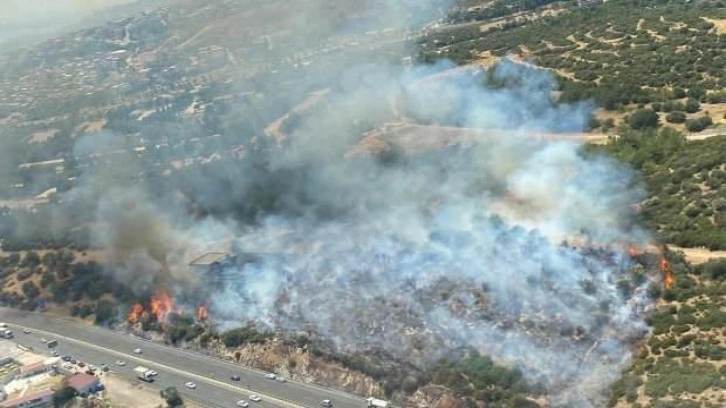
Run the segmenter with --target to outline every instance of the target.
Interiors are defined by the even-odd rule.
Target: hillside
[[[713,408],[722,407],[726,401],[726,331],[726,315],[724,311],[726,295],[726,260],[715,261],[694,268],[683,262],[682,258],[676,256],[672,258],[677,284],[674,289],[665,293],[657,309],[649,318],[653,333],[647,343],[640,349],[636,360],[613,387],[610,407],[704,407]]]
[[[191,348],[304,381],[393,400],[402,407],[471,408],[603,407],[721,406],[726,385],[723,259],[695,265],[674,248],[726,250],[726,136],[717,135],[726,111],[723,30],[726,13],[722,3],[661,1],[555,2],[544,0],[459,1],[450,13],[411,33],[408,18],[419,12],[383,8],[397,2],[305,0],[256,2],[248,0],[178,1],[173,6],[132,15],[0,56],[0,174],[1,304],[61,314],[180,347]],[[187,255],[220,240],[229,243],[218,264],[189,266]]]

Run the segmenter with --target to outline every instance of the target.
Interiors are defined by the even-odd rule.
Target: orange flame
[[[666,289],[672,289],[675,282],[674,274],[670,267],[670,264],[666,257],[662,257],[660,261],[660,268],[663,275],[663,279],[664,285]]]
[[[198,307],[197,312],[197,317],[198,321],[206,321],[208,316],[208,312],[206,306],[202,305]]]
[[[158,322],[164,321],[168,314],[172,312],[174,309],[173,299],[171,297],[167,292],[162,290],[156,293],[151,299],[150,304],[151,312],[156,318]]]
[[[136,323],[142,315],[144,312],[143,306],[139,303],[135,303],[132,307],[131,310],[128,315],[128,321],[132,323]]]

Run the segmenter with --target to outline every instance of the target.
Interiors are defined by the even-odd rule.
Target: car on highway
[[[321,401],[321,406],[327,408],[332,408],[333,406],[332,401],[328,399]]]
[[[187,382],[184,384],[186,388],[190,389],[194,389],[198,386],[195,383],[190,381],[191,382]]]
[[[123,360],[116,360],[115,364],[122,367],[126,365],[126,362]]]
[[[239,407],[244,408],[249,407],[249,403],[248,402],[243,400],[238,400],[236,404],[238,408]]]
[[[276,379],[279,382],[285,383],[287,381],[284,377],[280,376],[277,376]]]
[[[252,401],[257,402],[261,401],[261,398],[257,395],[254,394],[249,397],[249,399]]]
[[[23,333],[26,334],[30,334],[31,332],[30,330],[26,328],[27,329],[23,329]]]
[[[148,374],[151,376],[158,376],[158,373],[156,371],[150,370],[149,369]]]
[[[72,356],[70,355],[65,355],[61,357],[62,361],[66,362],[70,362],[72,360]]]
[[[137,348],[133,350],[134,354],[142,354],[142,350],[139,348]]]
[[[230,377],[230,379],[233,381],[240,381],[240,379],[241,379],[239,375],[235,374]]]
[[[277,377],[276,375],[272,373],[269,373],[265,375],[266,378],[271,380],[275,380]]]

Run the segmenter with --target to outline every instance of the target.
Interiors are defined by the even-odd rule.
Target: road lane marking
[[[210,384],[236,392],[251,394],[255,394],[261,397],[263,401],[267,401],[275,403],[279,405],[291,408],[305,408],[304,406],[294,404],[290,402],[273,397],[241,387],[232,385],[221,381],[208,378],[203,376],[188,372],[169,366],[139,357],[135,355],[128,354],[75,339],[42,330],[34,329],[37,332],[43,333],[51,337],[62,339],[89,348],[126,358],[128,360],[134,360],[139,363],[149,366],[155,366],[167,371],[173,372],[178,375],[196,378],[198,382]],[[16,324],[14,325],[23,328],[28,328],[21,325]]]
[[[50,315],[40,313],[0,307],[0,310],[20,314],[20,318],[25,314],[41,318],[64,322],[68,325],[80,328],[86,331],[96,332],[107,335],[142,342],[148,345],[143,347],[151,347],[163,352],[172,352],[186,355],[192,358],[198,358],[219,364],[226,365],[249,375],[265,375],[264,371],[251,367],[241,366],[224,359],[218,358],[184,349],[160,344],[152,340],[132,335],[127,336],[110,329],[93,325],[86,325],[74,320],[62,316]],[[319,393],[331,394],[356,404],[359,402],[359,397],[352,395],[340,390],[319,385],[307,383],[300,381],[289,381],[297,386]],[[366,403],[361,397],[360,403]]]

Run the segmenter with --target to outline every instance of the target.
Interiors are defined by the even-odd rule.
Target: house
[[[52,406],[52,402],[54,391],[50,389],[45,389],[37,392],[29,393],[21,397],[9,399],[0,403],[0,408],[33,408],[48,407]]]
[[[84,396],[94,392],[99,388],[101,384],[99,379],[95,376],[83,373],[75,374],[68,378],[67,382],[69,387],[73,388],[79,395]]]
[[[49,367],[45,364],[44,360],[39,362],[23,365],[20,369],[19,377],[22,378],[29,377],[49,371]]]

